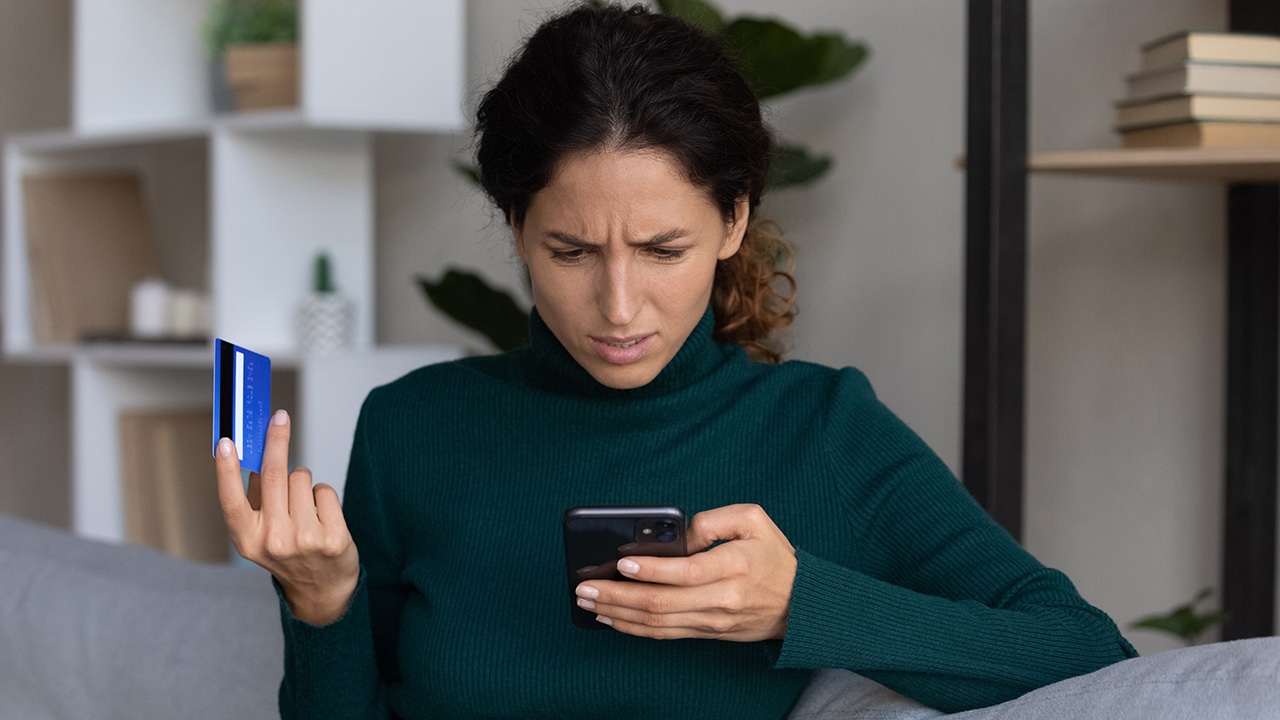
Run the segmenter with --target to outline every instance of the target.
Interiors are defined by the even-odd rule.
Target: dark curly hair
[[[790,323],[794,315],[795,280],[786,272],[792,255],[773,224],[754,216],[766,186],[772,149],[771,133],[762,120],[759,101],[718,39],[676,18],[654,13],[641,6],[582,4],[543,23],[524,44],[495,86],[485,94],[476,113],[477,160],[482,188],[510,223],[522,225],[533,195],[549,183],[558,164],[567,154],[601,148],[623,151],[660,149],[676,160],[692,184],[704,189],[728,223],[735,219],[735,201],[746,196],[752,217],[740,251],[717,265],[712,296],[716,341],[743,345],[755,359],[776,363],[782,358],[771,333]]]

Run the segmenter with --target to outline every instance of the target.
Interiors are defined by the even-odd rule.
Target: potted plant
[[[298,105],[298,10],[294,0],[220,0],[212,5],[205,27],[206,44],[216,67],[223,68],[225,80],[234,95],[234,108],[239,111],[287,107]],[[215,86],[215,98],[219,95]]]

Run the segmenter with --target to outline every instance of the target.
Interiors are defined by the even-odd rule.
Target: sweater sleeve
[[[360,556],[361,574],[356,590],[345,615],[327,626],[313,626],[293,616],[282,595],[280,604],[285,642],[285,672],[278,695],[281,718],[392,718],[387,699],[387,688],[400,679],[396,662],[396,640],[406,592],[398,577],[398,556],[385,500],[382,496],[368,439],[372,393],[362,408],[355,435],[344,492],[343,513]]]
[[[877,401],[862,374],[849,370],[842,372],[832,393],[826,428],[833,474],[838,479],[859,543],[844,563],[799,550],[788,628],[776,666],[782,668],[843,668],[855,671],[915,700],[949,713],[996,704],[1052,682],[1083,674],[1137,654],[1108,617],[1084,601],[1063,573],[1043,567],[988,516],[922,441]]]

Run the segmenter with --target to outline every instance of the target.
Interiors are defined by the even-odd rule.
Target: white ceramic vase
[[[352,349],[354,341],[354,306],[348,299],[336,293],[311,293],[303,300],[299,313],[299,348],[306,353],[318,353],[339,352]]]

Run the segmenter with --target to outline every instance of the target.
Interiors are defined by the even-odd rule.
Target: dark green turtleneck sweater
[[[577,365],[534,313],[531,347],[511,353],[425,367],[370,393],[360,415],[345,489],[344,510],[361,558],[362,578],[346,615],[331,625],[316,628],[294,619],[282,602],[287,664],[280,695],[282,717],[525,718],[784,718],[815,668],[849,668],[933,707],[951,711],[993,704],[1063,678],[1083,674],[1135,654],[1108,617],[1082,600],[1064,574],[1042,567],[986,516],[936,456],[876,398],[862,373],[796,362],[773,366],[751,362],[740,348],[714,344],[709,310],[672,362],[649,385],[633,390],[606,389]],[[797,549],[799,563],[783,642],[660,641],[574,627],[564,572],[560,516],[569,506],[595,504],[676,504],[690,513],[742,502],[760,504]]]

